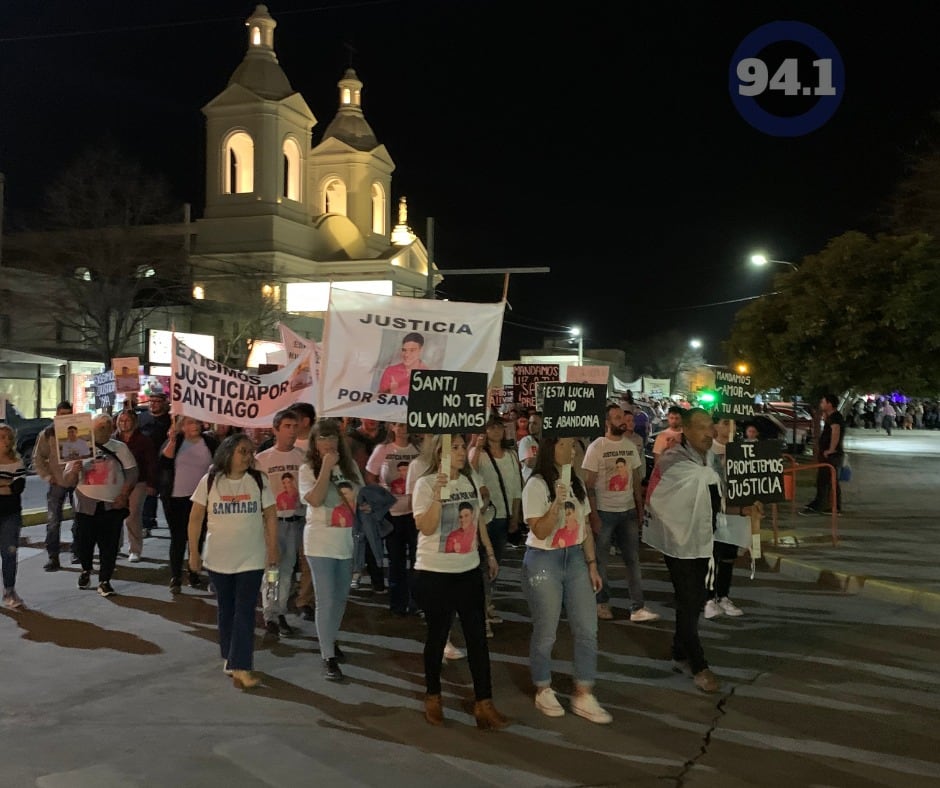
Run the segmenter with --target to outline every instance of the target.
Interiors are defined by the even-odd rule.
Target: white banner
[[[670,396],[670,379],[657,379],[644,376],[642,392],[648,397],[656,399],[666,398]]]
[[[325,324],[317,413],[319,417],[355,417],[403,423],[407,416],[407,400],[411,369],[429,369],[486,373],[488,379],[492,376],[498,357],[505,302],[486,304],[430,300],[352,292],[333,288],[330,297],[330,305]]]
[[[171,413],[189,416],[208,423],[228,424],[248,428],[269,428],[276,412],[300,401],[313,401],[314,381],[312,371],[313,345],[282,369],[266,375],[251,374],[233,369],[200,354],[174,336],[173,347],[171,386]]]
[[[614,392],[622,394],[628,390],[634,393],[638,393],[642,391],[643,378],[640,378],[632,382],[624,382],[614,375],[612,377],[612,385]]]

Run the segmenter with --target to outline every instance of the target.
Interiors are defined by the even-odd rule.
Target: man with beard
[[[596,537],[597,569],[604,583],[596,598],[598,619],[610,620],[614,617],[610,607],[610,588],[607,575],[607,564],[612,543],[619,545],[626,570],[631,603],[630,621],[638,622],[658,620],[660,616],[645,607],[642,587],[639,557],[639,531],[643,507],[643,492],[642,485],[644,460],[633,441],[626,438],[625,412],[619,404],[608,404],[606,411],[606,432],[587,447],[582,464],[583,478],[591,505],[590,522]]]

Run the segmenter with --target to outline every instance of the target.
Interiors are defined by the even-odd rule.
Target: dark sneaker
[[[264,640],[278,640],[280,635],[280,629],[278,623],[275,621],[265,621],[265,631]]]
[[[90,582],[90,572],[86,571],[82,571],[80,575],[78,581],[78,588],[83,589],[89,588]]]
[[[344,677],[336,658],[332,658],[323,660],[323,677],[331,681],[342,681]]]
[[[284,615],[280,615],[278,618],[278,624],[279,634],[287,637],[291,637],[297,634],[297,630],[288,623]]]
[[[341,663],[346,663],[346,656],[340,647],[339,643],[335,643],[334,646],[335,659]]]
[[[172,578],[170,583],[169,588],[171,594],[176,595],[181,593],[181,580],[177,577]]]
[[[50,557],[50,558],[43,567],[46,572],[54,572],[60,570],[60,560],[56,557]]]
[[[304,605],[301,609],[302,616],[304,620],[311,621],[315,621],[315,608],[311,605]]]
[[[802,509],[797,513],[802,516],[814,516],[822,513],[816,508],[812,506],[807,506]]]
[[[114,594],[115,592],[111,585],[109,581],[104,581],[99,584],[97,590],[98,594],[103,597],[108,597]]]
[[[205,585],[202,579],[199,574],[191,571],[189,573],[189,584],[190,588],[197,590],[205,590]]]
[[[70,563],[73,565],[77,565],[81,563],[80,557],[76,556],[78,555],[72,554],[70,559]]]

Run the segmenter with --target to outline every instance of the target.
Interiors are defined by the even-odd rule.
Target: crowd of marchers
[[[466,659],[473,682],[472,712],[480,729],[499,729],[510,722],[493,703],[488,643],[502,622],[493,591],[508,550],[522,552],[521,588],[532,623],[529,658],[535,708],[551,718],[573,713],[597,724],[613,720],[596,696],[598,627],[615,618],[610,602],[609,562],[619,556],[626,568],[630,622],[654,624],[661,616],[646,605],[640,565],[640,540],[662,553],[675,591],[674,670],[688,674],[700,691],[719,692],[721,683],[708,667],[698,634],[699,618],[744,614],[729,597],[735,558],[750,546],[752,511],[726,507],[722,457],[731,427],[699,408],[646,406],[628,395],[607,404],[604,434],[581,439],[541,434],[541,413],[531,408],[491,414],[480,434],[414,435],[404,423],[318,418],[312,406],[298,403],[275,414],[266,435],[171,415],[166,395],[156,390],[142,409],[131,398],[118,414],[94,416],[95,454],[89,458],[60,463],[51,426],[39,437],[33,458],[36,470],[47,483],[46,572],[58,571],[65,554],[79,567],[78,588],[91,590],[97,560],[97,594],[110,598],[122,548],[132,564],[142,559],[162,508],[169,534],[168,593],[178,596],[187,588],[216,595],[221,669],[239,689],[252,689],[265,679],[253,666],[257,621],[263,620],[262,642],[298,635],[292,615],[315,622],[324,680],[346,682],[340,636],[350,591],[366,589],[387,599],[388,615],[423,619],[424,716],[430,725],[445,724],[440,675],[447,661]],[[25,471],[10,429],[0,430],[0,534],[3,544],[4,604],[12,610],[27,610],[14,585]],[[572,635],[572,693],[565,708],[552,686],[552,665],[562,612]],[[645,451],[650,411],[665,422],[654,443],[655,468],[647,481]],[[65,501],[75,509],[70,543],[61,537]],[[465,649],[457,648],[449,637],[459,618]],[[71,403],[61,402],[56,414],[72,413]]]

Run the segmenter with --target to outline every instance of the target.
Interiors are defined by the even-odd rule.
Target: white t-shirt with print
[[[582,502],[572,495],[560,509],[558,521],[545,539],[538,539],[530,527],[526,541],[527,547],[547,550],[564,548],[583,543],[586,537],[590,504],[587,500]],[[548,487],[541,475],[534,475],[523,488],[522,499],[523,519],[527,521],[544,516],[551,506]]]
[[[523,482],[526,482],[532,474],[534,469],[527,466],[525,460],[533,458],[537,455],[539,444],[539,439],[531,435],[525,435],[520,441],[518,445],[518,456],[521,466]]]
[[[117,498],[126,483],[128,472],[137,467],[132,453],[125,443],[114,439],[110,439],[102,445],[96,446],[95,458],[83,460],[81,480],[76,489],[81,494],[87,498],[97,501],[112,502]]]
[[[396,500],[388,513],[396,516],[410,513],[412,508],[410,492],[407,488],[407,475],[414,460],[420,453],[418,448],[411,444],[400,446],[393,442],[376,445],[366,465],[366,471],[379,477],[380,483],[394,495]]]
[[[612,512],[624,512],[635,508],[633,473],[643,465],[634,443],[625,437],[618,441],[603,436],[593,441],[586,450],[582,465],[582,469],[596,473],[596,481],[594,487],[596,498],[596,507],[599,511]]]
[[[363,481],[359,478],[346,479],[335,465],[323,504],[319,506],[306,505],[306,521],[303,533],[304,555],[309,556],[342,559],[350,559],[353,555],[353,528],[356,504],[355,500]],[[316,482],[316,477],[309,463],[305,462],[300,469],[300,493],[302,500],[312,490]],[[341,493],[337,485],[347,481],[352,484],[354,493],[351,508]]]
[[[285,452],[272,447],[255,455],[255,467],[267,475],[278,509],[278,518],[289,518],[304,515],[305,505],[299,489],[299,471],[305,460],[303,452],[295,447]],[[293,480],[292,492],[290,482],[284,478],[287,473]]]
[[[246,473],[239,479],[232,479],[222,474],[217,475],[207,496],[208,474],[200,480],[190,500],[207,507],[207,531],[202,557],[204,565],[212,571],[227,574],[263,569],[266,561],[266,549],[263,510],[276,504],[266,478],[262,476],[263,485],[260,490],[256,479],[250,473]]]
[[[479,566],[478,539],[477,533],[481,504],[478,491],[465,475],[460,474],[448,485],[449,498],[441,502],[441,518],[439,528],[432,534],[426,535],[419,530],[415,565],[415,569],[445,573],[459,573],[469,571]],[[433,487],[437,476],[432,474],[421,477],[416,481],[412,498],[413,510],[416,518],[426,512],[433,502]],[[470,528],[461,528],[461,522],[469,524]]]

